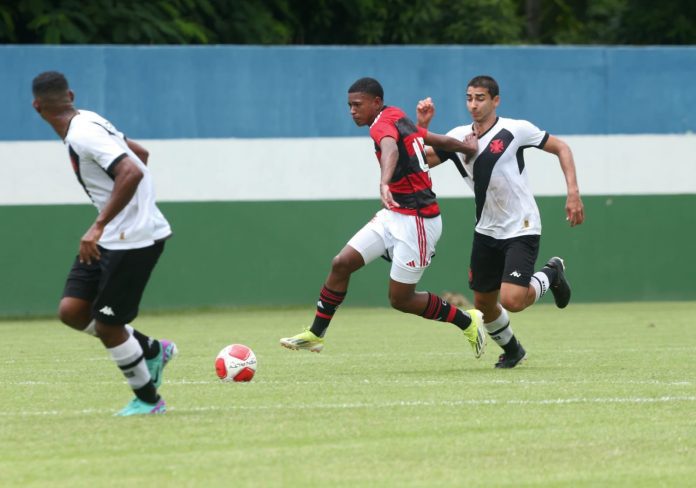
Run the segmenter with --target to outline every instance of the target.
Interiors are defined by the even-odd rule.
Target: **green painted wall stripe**
[[[306,305],[310,313],[329,268],[331,259],[379,207],[378,201],[164,203],[160,205],[175,229],[142,303],[145,310],[224,305]],[[585,197],[587,223],[571,230],[564,221],[564,197],[542,197],[538,200],[544,224],[540,262],[555,254],[567,259],[569,278],[574,286],[574,299],[580,302],[648,300],[696,300],[696,285],[688,269],[696,232],[696,195]],[[60,205],[52,206],[0,206],[0,221],[4,223],[0,256],[0,316],[54,313],[61,294],[64,280],[77,249],[78,240],[95,216],[91,206]],[[444,231],[433,266],[426,272],[421,288],[440,293],[444,290],[469,292],[466,282],[474,213],[472,199],[442,199]],[[387,306],[388,264],[380,260],[354,275],[346,304]]]

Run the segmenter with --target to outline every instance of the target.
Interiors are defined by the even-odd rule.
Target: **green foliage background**
[[[689,0],[665,0],[658,2],[642,0],[257,0],[83,0],[3,0],[0,4],[0,43],[47,44],[249,44],[302,45],[451,44],[696,44],[696,2]]]

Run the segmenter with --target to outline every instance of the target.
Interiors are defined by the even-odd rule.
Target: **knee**
[[[391,307],[395,309],[400,311],[404,311],[405,307],[405,300],[401,297],[390,294],[389,299]]]
[[[336,274],[343,276],[348,276],[352,273],[353,269],[352,264],[348,258],[341,254],[339,254],[333,258],[331,265],[332,271],[335,275]]]
[[[389,295],[389,299],[391,307],[402,312],[411,313],[420,313],[420,310],[416,311],[414,308],[413,300],[414,294],[390,293]]]
[[[501,305],[507,310],[511,312],[519,312],[525,309],[527,305],[525,302],[524,297],[508,296],[501,296],[500,301]]]
[[[81,330],[85,328],[90,323],[90,315],[89,310],[85,310],[81,307],[76,306],[72,301],[63,299],[60,303],[58,309],[58,319],[64,324],[76,329]]]
[[[58,308],[58,317],[63,324],[73,327],[77,326],[77,316],[72,308],[68,306],[61,302]]]

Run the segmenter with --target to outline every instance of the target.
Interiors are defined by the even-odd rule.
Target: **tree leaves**
[[[0,43],[88,44],[344,44],[353,45],[406,44],[696,44],[696,2],[689,0],[663,0],[658,3],[645,0],[295,0],[3,0],[0,10]]]

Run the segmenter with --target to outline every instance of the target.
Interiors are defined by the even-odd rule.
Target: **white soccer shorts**
[[[379,257],[385,255],[391,259],[392,263],[390,274],[391,279],[400,283],[411,284],[418,283],[425,270],[429,266],[442,230],[442,221],[440,216],[432,218],[426,218],[398,213],[387,209],[382,209],[359,231],[349,240],[348,245],[360,253],[367,264]]]

